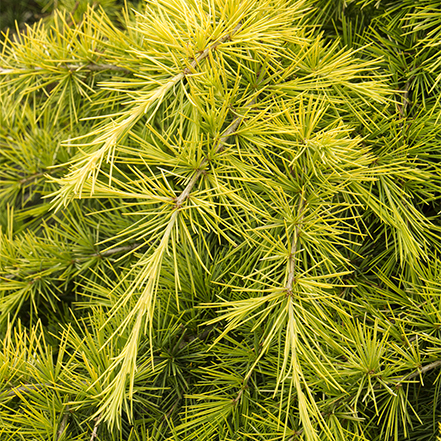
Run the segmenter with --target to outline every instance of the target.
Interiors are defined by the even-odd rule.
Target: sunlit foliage
[[[441,9],[438,1],[394,0],[149,0],[118,12],[116,2],[46,5],[51,14],[31,27],[5,35],[0,60],[0,440],[201,440],[369,441],[436,440],[441,412],[440,382],[441,362],[440,166],[441,120]]]

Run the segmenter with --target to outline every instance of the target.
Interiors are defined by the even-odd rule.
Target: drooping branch
[[[98,175],[99,167],[105,155],[109,158],[114,156],[108,152],[114,150],[122,135],[127,133],[152,106],[156,105],[155,109],[150,117],[149,121],[153,116],[165,96],[181,81],[188,75],[192,74],[196,66],[223,42],[230,40],[235,33],[242,27],[241,21],[233,30],[219,38],[216,42],[209,46],[195,59],[184,69],[178,74],[167,80],[164,80],[161,85],[146,95],[144,100],[141,99],[138,104],[129,111],[122,114],[117,121],[111,123],[107,126],[112,133],[111,136],[102,135],[95,139],[92,144],[101,145],[99,149],[82,158],[79,162],[82,164],[80,168],[73,168],[69,174],[57,182],[68,184],[62,186],[62,188],[53,195],[57,195],[54,200],[58,200],[56,211],[64,204],[72,194],[73,189],[77,197],[81,197],[84,184],[89,177]],[[188,193],[197,181],[202,171],[196,175],[192,179],[189,185],[189,189]],[[179,207],[189,194],[184,194],[177,205]],[[91,191],[91,195],[93,194],[94,186],[93,182]]]

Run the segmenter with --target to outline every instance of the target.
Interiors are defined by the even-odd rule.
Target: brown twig
[[[37,383],[39,384],[23,384],[22,386],[18,386],[13,388],[9,390],[6,394],[7,397],[11,397],[21,395],[22,392],[28,392],[40,390],[41,388],[51,386],[48,384],[41,384]]]
[[[222,43],[226,41],[231,40],[232,36],[236,34],[240,29],[243,23],[239,22],[233,30],[229,33],[218,39],[215,43],[208,47],[203,51],[200,54],[197,58],[190,63],[190,67],[185,68],[183,72],[185,76],[192,73],[192,72],[199,63],[208,56],[210,52],[214,50]]]
[[[29,182],[31,182],[45,175],[45,172],[38,172],[40,173],[35,173],[32,175],[28,177],[21,179],[19,182],[20,185],[23,185]]]
[[[74,18],[73,16],[78,8],[80,4],[80,2],[81,1],[77,0],[71,12],[70,13],[70,17],[68,22],[66,23],[68,27],[71,27],[74,23]]]
[[[67,422],[69,415],[68,411],[69,409],[70,408],[66,407],[66,411],[60,424],[60,426],[57,432],[57,440],[59,440],[63,434],[66,428]]]
[[[400,119],[404,119],[406,115],[405,116],[406,109],[408,105],[410,102],[408,98],[410,83],[413,79],[413,77],[406,82],[403,92],[405,92],[404,93],[402,97],[402,104],[397,104],[397,107],[400,115]]]
[[[203,166],[208,162],[208,158],[204,158],[201,162],[200,166],[189,182],[186,187],[180,195],[175,202],[175,207],[180,208],[185,201],[189,196],[194,186],[197,182],[200,177],[204,172]],[[222,137],[218,140],[215,148],[215,152],[220,152],[229,138],[236,130],[242,121],[244,117],[236,117],[231,124]]]
[[[131,71],[130,70],[119,66],[106,64],[95,64],[91,63],[84,66],[67,65],[67,68],[71,70],[78,69],[78,70],[83,68],[84,67],[89,70],[92,71],[101,71],[108,70],[127,73],[131,73]]]
[[[74,263],[78,261],[85,261],[92,257],[109,257],[116,254],[127,251],[131,251],[135,249],[144,245],[140,243],[136,243],[128,245],[113,248],[100,252],[93,253],[89,256],[83,257],[77,259],[73,259],[72,262]],[[12,280],[16,279],[19,275],[17,274],[13,274],[1,275],[0,273],[0,283],[4,279],[8,280]],[[34,273],[26,274],[25,277],[28,277],[38,273],[46,271],[51,268],[44,268]],[[60,270],[59,266],[56,270]]]
[[[401,379],[400,379],[398,384],[404,381],[410,380],[419,376],[427,372],[436,368],[441,365],[441,360],[437,360],[437,361],[431,363],[427,365],[423,366],[412,373],[404,375]]]
[[[294,433],[288,441],[295,441],[299,439],[298,436],[299,436],[303,434],[304,430],[302,427],[301,429],[300,429]]]
[[[90,441],[94,441],[94,440],[97,436],[97,432],[99,425],[101,421],[101,416],[97,416],[99,417],[95,418],[95,423],[92,434],[91,435]]]
[[[125,68],[119,66],[107,64],[98,64],[90,63],[88,64],[68,64],[57,66],[55,67],[59,68],[63,68],[70,71],[78,71],[82,70],[97,71],[104,71],[108,70],[113,71],[127,73],[131,73],[131,71]],[[0,74],[20,74],[21,72],[38,71],[42,71],[45,69],[38,66],[30,68],[4,68],[0,67]]]
[[[288,261],[289,269],[288,278],[286,286],[286,291],[288,295],[292,295],[292,289],[295,278],[296,262],[296,255],[298,250],[298,246],[301,227],[300,223],[301,224],[303,220],[305,207],[306,207],[306,201],[301,193],[299,197],[298,210],[298,218],[297,223],[295,227],[292,239],[290,256]]]
[[[183,74],[185,76],[191,73],[200,62],[207,57],[210,52],[214,50],[222,43],[230,39],[241,27],[243,23],[239,23],[232,31],[218,40],[212,45],[205,49],[190,65],[191,66],[184,69]],[[205,157],[201,162],[199,168],[193,176],[190,181],[175,202],[175,207],[180,208],[185,201],[189,196],[194,186],[204,172],[203,166],[209,161]],[[233,120],[233,121],[222,137],[217,142],[215,148],[215,152],[223,151],[222,150],[228,139],[236,130],[245,117],[237,115]],[[253,100],[246,106],[251,106],[254,102],[254,98]]]
[[[166,419],[168,419],[172,414],[176,407],[179,403],[181,399],[179,396],[178,398],[175,402],[171,408],[163,418]]]
[[[240,399],[245,389],[245,384],[240,390],[237,396],[233,399],[233,403],[236,404]]]
[[[104,257],[108,257],[115,254],[127,251],[131,251],[135,249],[144,245],[145,244],[138,243],[134,243],[129,245],[112,248],[101,252],[98,252],[91,255],[94,257],[100,257],[98,256]]]

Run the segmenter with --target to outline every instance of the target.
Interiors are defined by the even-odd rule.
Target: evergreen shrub
[[[441,226],[440,219],[441,149],[441,9],[438,0],[151,0],[117,10],[117,2],[109,0],[98,5],[81,0],[23,29],[12,30],[3,37],[0,64],[0,437],[1,441],[270,440],[338,441],[437,440],[441,411]]]

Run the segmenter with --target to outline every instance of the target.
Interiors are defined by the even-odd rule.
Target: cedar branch
[[[93,257],[109,257],[115,254],[132,251],[144,245],[145,244],[139,243],[134,243],[132,244],[113,248],[100,252],[99,251],[88,256],[75,259],[73,259],[73,263],[80,261],[85,261]],[[1,275],[0,273],[0,283],[4,279],[9,280],[13,280],[17,278],[19,274],[13,274]],[[39,272],[44,272],[51,268],[42,268]],[[28,277],[34,274],[37,274],[37,272],[31,273],[26,275],[25,277]],[[57,269],[60,270],[60,268]]]
[[[204,158],[201,162],[200,166],[189,182],[186,187],[180,195],[176,200],[175,205],[179,209],[185,201],[189,196],[193,188],[201,176],[204,172],[203,166],[208,162],[208,158]],[[221,151],[229,138],[236,130],[242,121],[244,117],[236,117],[231,124],[224,134],[218,141],[215,150],[217,152]]]
[[[183,75],[185,76],[191,73],[200,62],[208,56],[210,52],[214,50],[222,43],[226,41],[231,40],[232,36],[236,34],[240,29],[243,23],[239,22],[233,30],[233,31],[225,35],[219,39],[212,45],[208,47],[195,59],[190,63],[190,67],[184,68]]]
[[[304,198],[303,194],[300,194],[298,206],[298,220],[294,230],[291,246],[291,250],[288,262],[289,268],[288,278],[286,286],[286,290],[288,295],[292,295],[292,289],[295,277],[296,263],[296,256],[298,249],[299,239],[301,227],[300,226],[303,220],[305,207],[306,207],[306,201]]]
[[[51,386],[48,384],[43,384],[37,383],[35,384],[24,384],[20,386],[15,387],[9,390],[6,394],[7,397],[12,397],[21,395],[24,392],[30,392],[39,390],[45,387]]]
[[[64,432],[66,427],[69,415],[68,411],[69,409],[67,406],[66,411],[66,412],[64,415],[59,428],[57,432],[57,440],[59,440],[62,436]]]
[[[182,73],[177,76],[180,80],[182,75],[185,76],[191,74],[198,64],[209,55],[210,52],[214,50],[222,43],[226,41],[231,40],[232,36],[236,34],[243,24],[240,21],[233,30],[222,37],[208,47],[196,58],[190,63],[190,66],[185,68]],[[128,73],[132,72],[125,68],[119,66],[107,64],[98,64],[90,63],[85,65],[77,64],[68,64],[57,66],[72,71],[78,71],[82,69],[86,69],[92,71],[105,71],[107,70]],[[18,74],[22,72],[37,71],[46,70],[43,68],[38,66],[31,68],[4,68],[0,67],[0,74]]]
[[[131,71],[125,68],[119,66],[107,64],[98,64],[90,63],[85,65],[77,64],[71,64],[56,66],[58,68],[64,68],[65,70],[74,71],[86,70],[93,71],[108,71],[108,70],[116,72],[131,73]],[[20,74],[24,72],[41,71],[47,70],[41,67],[37,66],[30,68],[4,68],[0,67],[0,74]]]
[[[436,360],[438,361],[433,362],[418,369],[410,374],[408,374],[402,377],[399,381],[400,382],[410,380],[419,376],[427,372],[436,368],[441,365],[441,360]]]
[[[93,440],[97,437],[97,433],[98,427],[101,421],[101,417],[99,416],[95,419],[95,423],[92,434],[91,435],[90,441],[95,441]]]
[[[184,76],[190,74],[195,67],[212,51],[221,43],[231,39],[232,35],[236,34],[243,24],[239,22],[230,34],[229,33],[207,48],[190,64],[190,68],[184,69],[183,74]],[[201,163],[199,168],[193,176],[181,194],[176,200],[175,205],[179,209],[189,196],[193,188],[201,176],[204,172],[203,167],[208,161],[208,159],[204,158]],[[230,126],[225,132],[223,136],[218,140],[215,149],[216,152],[222,151],[225,144],[229,138],[236,130],[244,118],[243,116],[236,116]],[[253,101],[247,105],[252,105]]]

